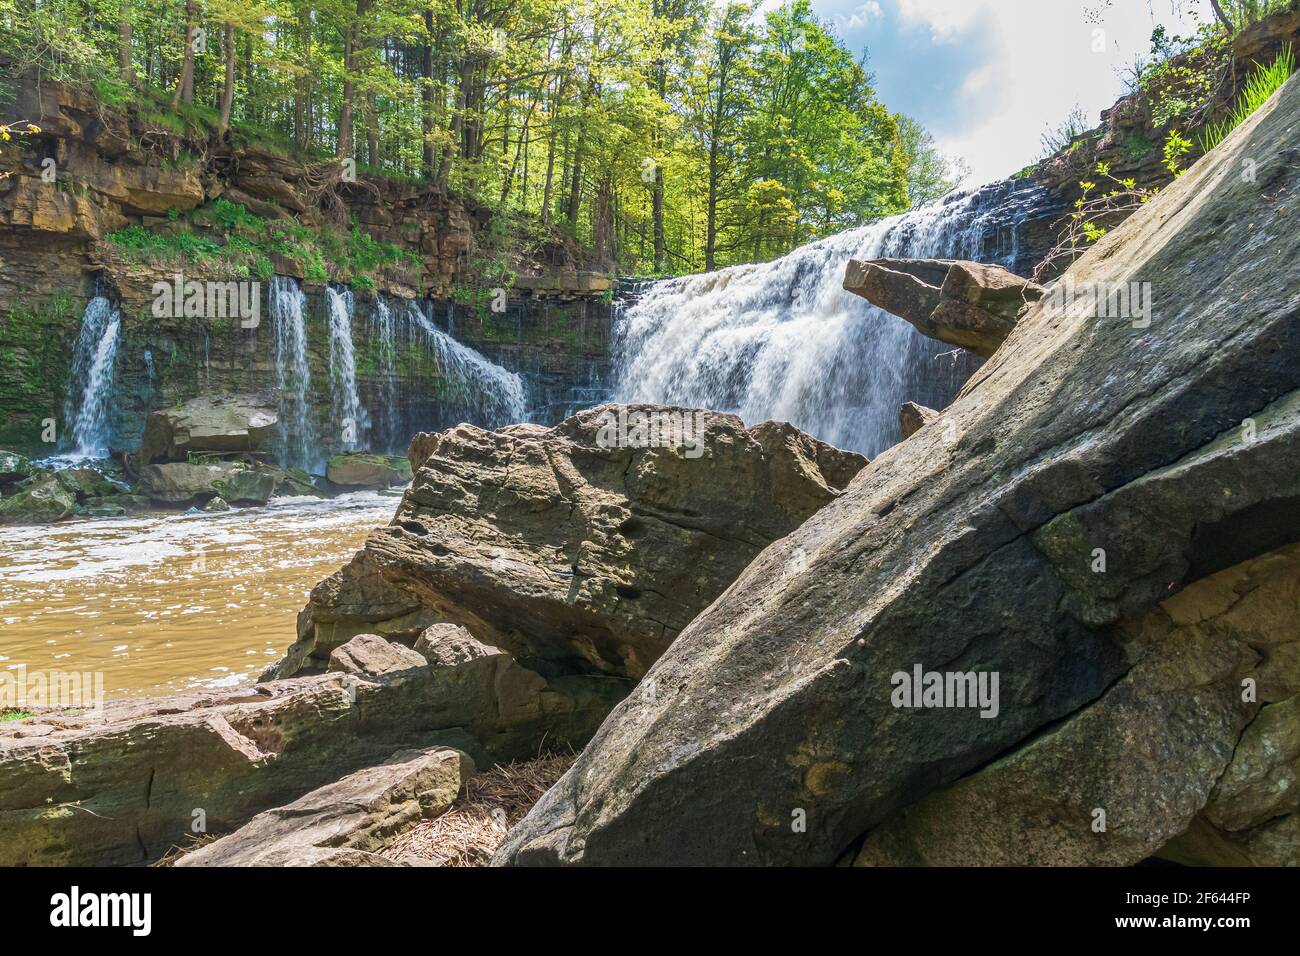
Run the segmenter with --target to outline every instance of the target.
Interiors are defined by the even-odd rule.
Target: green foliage
[[[1121,221],[1156,195],[1159,189],[1142,187],[1131,177],[1116,177],[1107,162],[1098,162],[1095,168],[1097,179],[1080,181],[1080,196],[1074,204],[1074,211],[1067,220],[1061,239],[1054,248],[1036,267],[1034,278],[1039,281],[1058,267],[1062,258],[1072,262],[1108,233],[1111,224]]]
[[[269,220],[251,213],[244,206],[221,197],[183,216],[167,217],[175,225],[158,232],[135,224],[109,234],[106,239],[129,259],[157,264],[193,264],[212,270],[225,270],[239,277],[251,276],[267,281],[274,273],[273,255],[297,261],[308,281],[319,282],[338,281],[351,283],[366,292],[375,290],[374,274],[388,266],[403,263],[418,264],[418,258],[401,247],[377,241],[354,225],[344,237],[328,226],[312,228],[292,219]],[[326,265],[327,261],[336,264],[333,273]]]
[[[1193,143],[1185,137],[1176,129],[1171,129],[1167,135],[1163,150],[1163,163],[1166,169],[1176,178],[1180,177],[1185,171],[1182,167],[1182,163],[1193,147]]]
[[[1205,23],[1189,37],[1169,37],[1164,27],[1157,28],[1152,35],[1152,60],[1139,68],[1137,85],[1151,100],[1153,126],[1160,128],[1179,122],[1195,121],[1197,116],[1208,107],[1219,84],[1225,75],[1232,53],[1231,38],[1214,23]]]
[[[178,146],[206,156],[237,150],[267,150],[308,162],[328,201],[347,201],[348,188],[337,188],[337,160],[352,160],[359,175],[460,195],[508,226],[514,249],[492,243],[483,274],[498,281],[528,258],[562,265],[585,259],[630,271],[676,273],[778,255],[801,243],[935,199],[964,175],[961,166],[940,155],[926,130],[881,103],[864,61],[802,0],[768,9],[744,2],[718,7],[703,0],[524,0],[494,5],[453,0],[204,0],[189,23],[186,4],[170,0],[0,0],[0,50],[47,77],[92,85],[107,108],[130,112],[144,149],[173,154]],[[257,273],[270,253],[294,255],[312,277],[365,275],[399,260],[346,236],[334,243],[240,220],[231,226],[256,249],[222,249],[125,234],[114,240],[138,255],[233,256]],[[198,51],[184,41],[197,23],[207,31]],[[218,105],[230,96],[229,127]]]
[[[1295,61],[1293,49],[1288,46],[1270,65],[1259,64],[1240,95],[1232,115],[1220,122],[1209,126],[1201,133],[1201,142],[1204,152],[1208,152],[1220,144],[1231,132],[1264,104],[1287,80],[1295,70]]]

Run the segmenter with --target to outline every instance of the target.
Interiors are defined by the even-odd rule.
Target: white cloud
[[[868,0],[846,17],[842,14],[836,14],[834,20],[837,26],[843,31],[864,28],[873,20],[883,17],[883,10],[878,0]]]
[[[937,43],[953,42],[974,25],[979,15],[981,7],[985,6],[984,0],[898,0],[900,14],[905,22],[930,28],[932,40]]]
[[[925,17],[935,43],[954,43],[978,34],[990,51],[983,63],[956,81],[950,95],[957,99],[960,128],[934,130],[940,150],[964,157],[972,167],[972,181],[984,182],[1003,177],[1033,162],[1041,152],[1041,133],[1063,120],[1078,103],[1094,123],[1124,90],[1119,74],[1147,49],[1154,24],[1147,3],[1116,3],[1105,16],[1105,52],[1096,52],[1094,25],[1085,18],[1086,11],[1097,8],[1092,0],[895,0],[903,17]],[[1157,9],[1158,18],[1170,23],[1174,32],[1190,32],[1190,24],[1177,22]]]

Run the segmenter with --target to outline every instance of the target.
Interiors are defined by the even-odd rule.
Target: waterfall
[[[331,404],[334,421],[339,429],[339,436],[343,449],[354,450],[364,447],[369,429],[369,415],[358,398],[355,357],[352,336],[352,321],[355,304],[352,291],[345,287],[341,290],[329,285],[327,289],[330,368]]]
[[[276,381],[279,392],[278,437],[281,466],[307,469],[316,464],[316,444],[311,423],[310,406],[311,381],[305,326],[305,296],[295,279],[277,275],[272,278],[270,285],[270,306],[274,328]]]
[[[408,303],[408,320],[422,336],[436,363],[443,385],[443,405],[454,414],[485,427],[495,427],[524,421],[526,412],[525,389],[521,377],[492,362],[476,351],[460,343],[436,327],[430,317],[415,303]]]
[[[384,449],[391,451],[399,449],[408,436],[401,435],[401,431],[396,362],[397,340],[397,323],[395,314],[384,296],[378,295],[370,312],[368,332],[376,355],[375,372],[377,380],[377,392],[381,405],[379,416],[379,441]]]
[[[96,294],[86,306],[79,334],[74,348],[70,379],[64,409],[64,422],[71,422],[71,458],[104,458],[108,456],[111,425],[110,418],[116,369],[116,359],[121,329],[121,316],[119,307],[102,294]]]
[[[976,357],[922,336],[908,323],[843,290],[842,281],[848,260],[886,257],[975,259],[1017,265],[1020,226],[1033,208],[1036,185],[1008,182],[948,197],[928,207],[806,245],[777,260],[651,283],[634,290],[633,300],[615,316],[613,351],[616,400],[657,402],[733,412],[750,424],[769,419],[785,420],[829,443],[874,455],[899,441],[898,410],[905,400],[943,409],[978,364]]]

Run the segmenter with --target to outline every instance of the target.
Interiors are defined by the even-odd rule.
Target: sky
[[[1139,55],[1149,53],[1152,28],[1163,23],[1174,36],[1191,34],[1199,17],[1209,18],[1207,0],[1117,0],[1090,21],[1088,13],[1102,7],[1102,0],[811,0],[818,19],[833,24],[848,47],[856,53],[866,48],[879,96],[889,109],[911,115],[931,132],[943,153],[962,157],[971,166],[971,185],[1000,179],[1034,162],[1040,156],[1042,133],[1059,125],[1077,104],[1086,112],[1092,126],[1124,91],[1123,74]]]

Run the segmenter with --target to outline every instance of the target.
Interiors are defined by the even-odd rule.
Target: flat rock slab
[[[101,713],[64,714],[51,711],[0,726],[0,865],[112,865],[145,863],[158,858],[196,832],[232,831],[261,811],[286,804],[353,771],[379,763],[398,751],[437,745],[462,750],[484,763],[535,756],[543,745],[581,747],[627,688],[610,678],[561,677],[548,681],[500,653],[442,666],[415,667],[379,677],[334,673],[315,675],[220,692],[107,703]]]
[[[191,453],[257,452],[267,450],[275,436],[278,420],[278,409],[275,403],[259,395],[203,395],[172,408],[154,411],[147,419],[140,454],[140,463],[184,462]]]
[[[453,804],[466,778],[474,772],[473,760],[455,749],[436,747],[398,753],[380,765],[363,769],[316,790],[287,805],[258,814],[242,828],[178,859],[176,866],[290,866],[367,865],[367,856],[381,850],[396,836],[423,818],[439,815]]]

